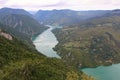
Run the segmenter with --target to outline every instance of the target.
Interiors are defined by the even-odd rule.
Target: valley
[[[85,74],[81,71],[79,71],[73,66],[67,65],[63,60],[58,58],[58,56],[52,49],[57,43],[58,42],[53,43],[50,48],[51,52],[52,53],[50,54],[55,53],[57,58],[55,58],[51,56],[48,57],[44,55],[41,52],[43,51],[38,52],[32,42],[31,39],[32,36],[36,36],[41,33],[44,34],[44,33],[49,37],[48,39],[49,40],[44,40],[49,42],[50,38],[54,37],[50,40],[56,40],[56,39],[53,33],[51,32],[52,28],[49,28],[39,23],[40,22],[31,17],[30,18],[27,14],[22,15],[15,12],[20,10],[9,9],[5,10],[5,11],[9,10],[13,13],[15,14],[11,14],[4,15],[4,18],[1,18],[0,23],[0,31],[1,29],[0,36],[0,80],[59,80],[71,80],[69,79],[76,80],[94,80],[94,78],[89,76]],[[12,40],[5,36],[8,35],[12,37]],[[48,53],[49,51],[49,45],[47,45]],[[45,42],[42,44],[44,47]],[[47,32],[45,32],[43,31],[47,30]],[[17,23],[18,25],[15,24]],[[10,12],[8,11],[8,13]],[[4,36],[3,34],[4,32]]]
[[[58,56],[57,54],[53,49],[55,46],[56,44],[57,46],[58,42],[56,38],[52,32],[51,32],[54,28],[54,26],[50,26],[49,24],[49,29],[48,29],[41,34],[36,37],[33,41],[33,43],[38,51],[49,57],[53,57],[60,58],[59,54]]]
[[[119,35],[120,29],[120,9],[114,10],[110,10],[80,11],[76,11],[67,9],[59,10],[39,10],[33,15],[27,11],[23,9],[2,8],[0,11],[0,80],[118,80],[120,76],[115,74],[118,73],[119,75],[120,52],[120,33]],[[100,73],[105,73],[105,75],[100,75]]]

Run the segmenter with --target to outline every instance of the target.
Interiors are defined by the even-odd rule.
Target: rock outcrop
[[[11,35],[4,32],[0,29],[0,36],[2,36],[8,39],[8,40],[12,40],[13,39]]]

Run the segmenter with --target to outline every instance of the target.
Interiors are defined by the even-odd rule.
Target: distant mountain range
[[[78,24],[77,25],[81,27],[82,26],[83,27],[87,27],[100,26],[107,25],[105,26],[109,25],[117,27],[119,27],[120,21],[120,11],[118,8],[117,10],[113,10],[108,13],[105,14],[101,16],[92,18],[85,21],[81,22]]]
[[[75,24],[87,19],[89,19],[95,17],[101,16],[109,12],[111,11],[106,10],[104,11],[105,10],[102,11],[98,10],[94,11],[80,11],[66,10],[45,10],[47,11],[43,10],[39,10],[35,15],[35,16],[41,23],[45,24],[60,25],[66,25]]]

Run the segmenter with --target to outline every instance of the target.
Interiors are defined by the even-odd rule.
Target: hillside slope
[[[22,9],[15,9],[7,8],[3,8],[1,9],[0,10],[0,22],[3,24],[9,26],[7,27],[12,27],[13,28],[18,32],[23,33],[31,37],[33,35],[38,34],[42,32],[46,29],[48,28],[46,27],[45,26],[40,24],[37,20],[35,20],[31,14],[26,11]]]
[[[41,32],[45,30],[47,28],[45,26],[41,25],[34,19],[26,15],[12,14],[10,15],[8,15],[4,17],[2,17],[0,21],[2,22],[0,23],[2,23],[9,26],[13,28],[19,32],[26,34],[29,36],[30,36],[41,33]]]
[[[40,53],[35,50],[36,49],[31,49],[21,41],[9,34],[2,30],[0,30],[0,76],[0,80],[71,80],[69,79],[76,80],[81,80],[87,78],[89,80],[94,80],[94,79],[88,76],[87,76],[81,72],[77,71],[74,67],[67,66],[63,61],[55,58],[48,58],[44,56]],[[3,35],[1,35],[3,33],[9,35],[13,38],[10,40]]]
[[[120,15],[116,15],[115,13],[119,14],[118,13],[119,11],[117,10],[115,10],[100,17],[93,18],[87,21],[85,21],[81,23],[64,28],[60,30],[60,29],[52,31],[55,33],[55,34],[59,42],[59,43],[55,48],[55,49],[63,59],[71,65],[75,65],[77,67],[95,67],[101,65],[110,65],[115,63],[119,63],[120,53],[120,33],[119,35],[120,29],[120,25],[119,27],[120,19]]]

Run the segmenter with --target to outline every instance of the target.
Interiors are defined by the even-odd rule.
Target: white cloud
[[[10,0],[6,3],[9,5],[17,4],[18,5],[35,5],[33,6],[37,5],[41,5],[54,4],[59,2],[61,0]]]
[[[64,8],[68,9],[83,10],[89,10],[104,9],[111,9],[120,8],[120,0],[0,0],[0,7],[6,7],[19,8],[23,8],[28,10],[32,10],[45,9],[66,9]]]

